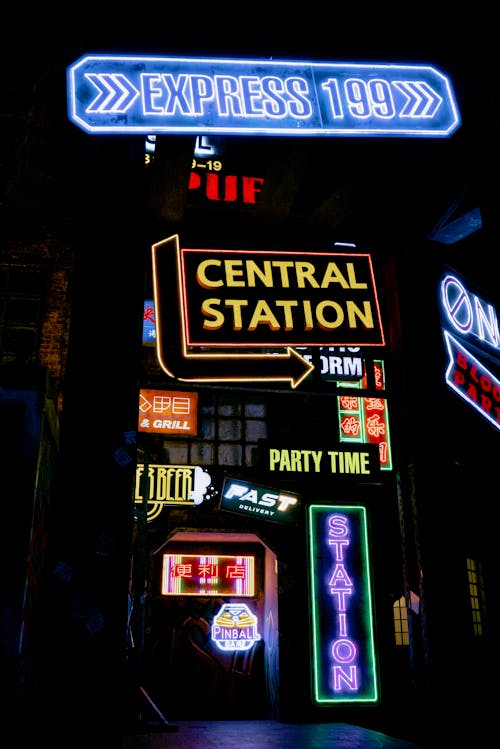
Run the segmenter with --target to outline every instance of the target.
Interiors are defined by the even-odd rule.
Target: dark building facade
[[[56,65],[33,95],[16,156],[5,180],[0,385],[7,540],[2,568],[2,683],[10,710],[50,731],[54,718],[69,726],[86,712],[82,736],[99,724],[113,731],[153,719],[253,719],[354,722],[425,741],[429,724],[439,721],[444,735],[491,736],[495,706],[488,675],[498,666],[495,531],[494,523],[499,415],[495,189],[490,189],[488,142],[477,148],[473,112],[476,96],[459,77],[455,87],[463,124],[450,138],[300,138],[266,135],[105,135],[83,132],[67,119],[65,67]],[[249,258],[265,277],[265,263],[336,261],[336,280],[354,288],[369,257],[383,339],[339,341],[338,345],[296,346],[302,361],[315,365],[298,383],[262,376],[262,362],[249,358],[242,375],[230,357],[197,358],[179,350],[179,301],[202,298],[194,273],[182,288],[176,263],[151,249],[167,240],[190,269],[185,249],[196,250],[216,268],[232,262],[232,298],[238,298],[241,262]],[[321,522],[330,529],[329,558],[321,544]],[[232,571],[224,586],[218,578],[223,564]],[[217,285],[210,300],[225,298]]]

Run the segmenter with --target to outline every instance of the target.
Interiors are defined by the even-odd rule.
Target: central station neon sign
[[[287,381],[295,387],[315,368],[293,347],[342,345],[384,346],[385,342],[371,256],[366,253],[348,253],[181,248],[178,234],[152,245],[152,261],[158,361],[168,375],[179,380],[195,382],[226,381]]]
[[[313,637],[313,685],[315,702],[323,704],[345,702],[375,702],[378,698],[378,692],[374,646],[373,618],[367,537],[366,510],[360,506],[311,505],[308,510],[308,526],[310,561],[311,605]]]
[[[354,341],[364,345],[384,345],[382,325],[370,255],[321,252],[208,250],[181,248],[180,255],[183,317],[187,347],[211,346],[216,347],[250,346],[265,347],[292,345],[347,344]]]
[[[461,122],[449,79],[431,65],[363,64],[321,62],[135,56],[85,55],[68,68],[67,77],[69,119],[82,129],[94,133],[233,133],[292,135],[418,136],[423,137],[449,136]]]

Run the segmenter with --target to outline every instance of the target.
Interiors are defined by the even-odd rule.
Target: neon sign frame
[[[298,522],[300,507],[300,495],[292,492],[283,492],[273,488],[235,478],[225,477],[220,497],[219,509],[243,515],[248,515],[273,522],[290,525]]]
[[[236,556],[222,555],[177,554],[165,553],[163,559],[161,593],[165,596],[224,596],[253,597],[255,593],[255,557],[251,555],[240,555]]]
[[[308,523],[310,595],[312,622],[312,685],[314,701],[319,704],[378,702],[378,683],[374,641],[373,610],[368,546],[366,509],[360,506],[311,505],[308,509]]]
[[[378,444],[381,470],[392,470],[392,456],[387,399],[382,395],[377,397],[365,396],[361,395],[337,395],[337,405],[339,420],[339,441],[348,443],[353,442]],[[376,390],[385,391],[385,383],[384,364],[382,360],[374,360],[373,365]],[[345,382],[338,382],[339,387],[366,389],[367,385],[366,371],[363,376],[357,383]]]
[[[183,336],[188,349],[197,350],[206,347],[227,349],[338,345],[385,346],[385,341],[372,257],[369,253],[308,252],[275,250],[241,250],[180,248],[178,257]]]
[[[193,58],[111,55],[84,55],[67,69],[68,118],[78,127],[90,133],[200,133],[205,135],[233,133],[300,136],[304,135],[449,137],[461,122],[450,80],[431,65],[334,63],[326,62]]]
[[[147,522],[155,520],[164,508],[175,505],[184,506],[195,506],[210,498],[210,493],[212,489],[212,478],[206,469],[200,466],[189,466],[182,464],[149,464],[137,463],[136,468],[134,495],[135,514],[138,518],[141,513],[146,513]]]
[[[493,375],[489,370],[448,332],[443,330],[443,337],[448,355],[448,361],[445,376],[446,385],[464,400],[484,418],[498,430],[500,430],[500,380]]]
[[[458,274],[451,272],[444,272],[439,285],[439,300],[441,320],[441,331],[448,359],[444,378],[449,388],[465,401],[495,428],[500,431],[500,381],[496,375],[485,366],[478,356],[485,357],[496,365],[500,365],[500,332],[498,319],[495,307],[474,293],[470,292]]]

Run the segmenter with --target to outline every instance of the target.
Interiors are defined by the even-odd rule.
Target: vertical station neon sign
[[[372,600],[368,550],[366,509],[358,506],[311,505],[308,510],[308,532],[310,559],[310,581],[312,622],[313,672],[313,701],[322,704],[349,702],[377,702],[378,691],[374,644]]]

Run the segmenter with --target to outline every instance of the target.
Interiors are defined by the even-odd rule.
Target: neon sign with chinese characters
[[[311,505],[308,510],[308,538],[309,542],[313,659],[313,695],[316,702],[322,704],[344,702],[377,702],[378,691],[374,644],[373,613],[368,549],[366,509],[358,506]]]
[[[388,405],[385,397],[361,396],[350,394],[337,396],[340,433],[340,441],[344,443],[367,443],[377,445],[379,450],[380,470],[392,470],[392,459],[389,428]],[[385,387],[383,361],[373,361],[375,389],[383,391]],[[354,388],[366,389],[367,385],[366,371],[364,376],[357,383],[347,382],[340,382],[339,386]]]
[[[254,556],[172,554],[166,553],[163,558],[162,584],[161,589],[162,595],[229,596],[237,596],[250,597],[254,595],[255,589],[255,560]]]
[[[156,323],[154,305],[154,300],[150,299],[144,301],[143,320],[142,341],[144,345],[156,345]]]

